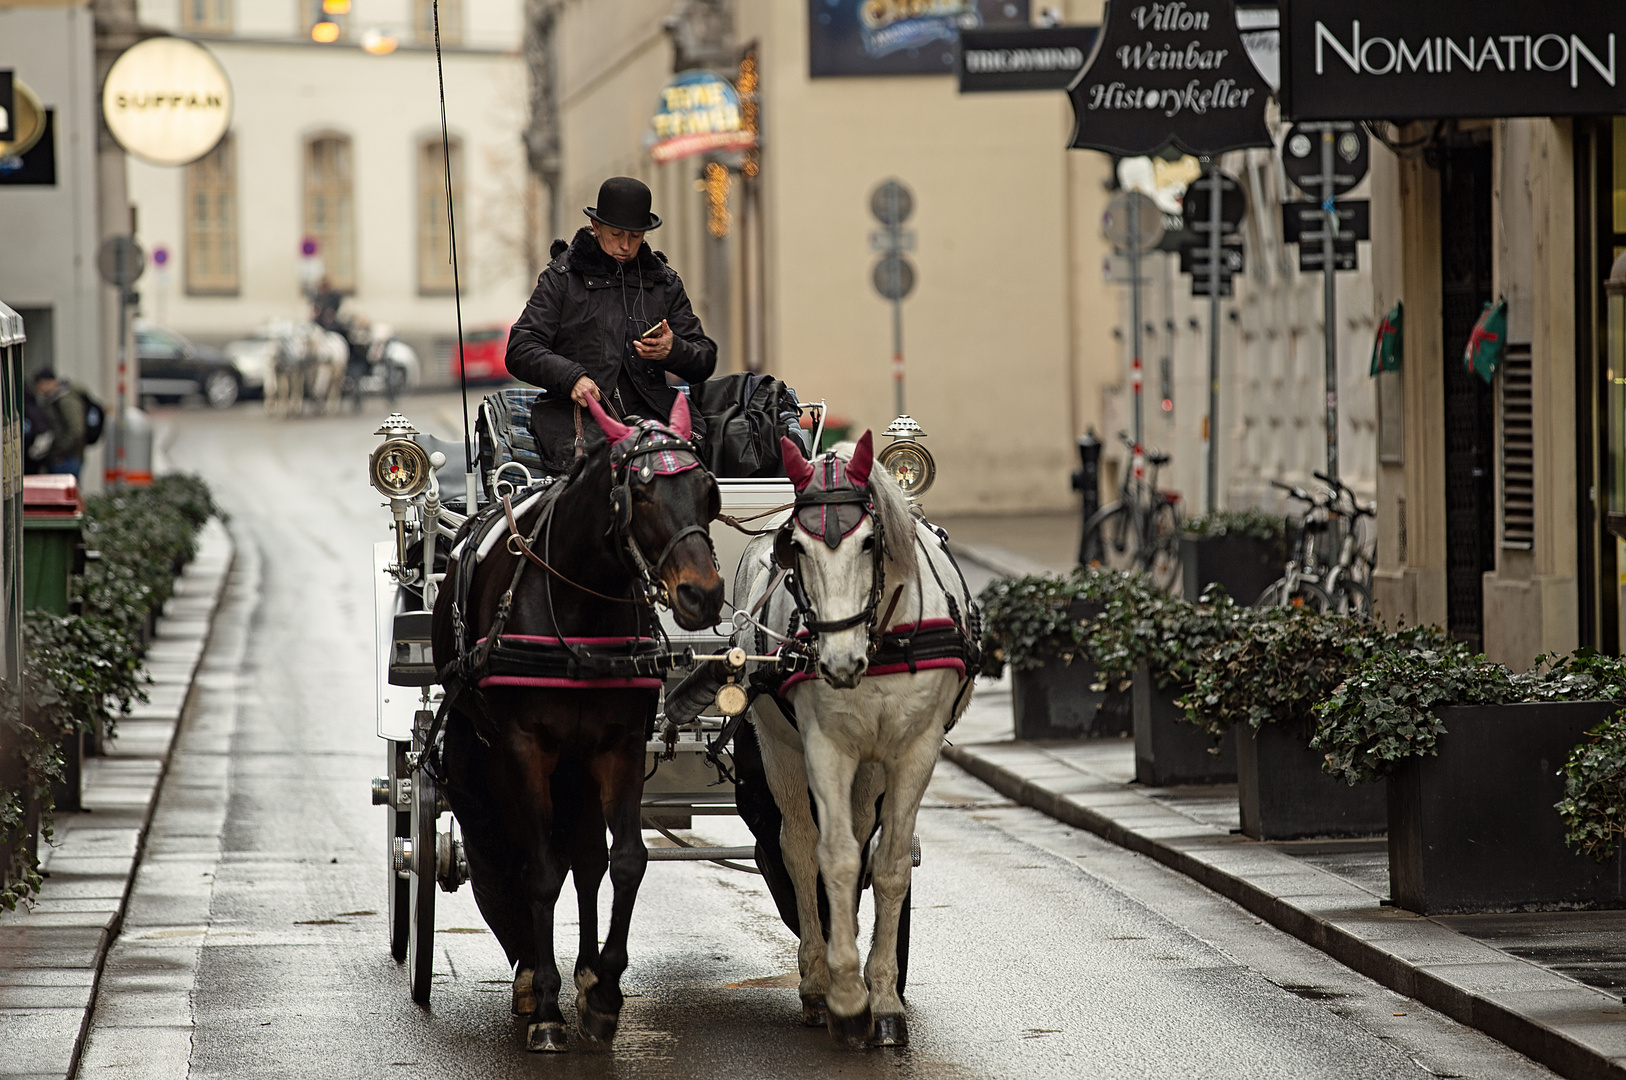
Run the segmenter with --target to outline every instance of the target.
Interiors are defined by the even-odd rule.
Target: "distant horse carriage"
[[[267,414],[278,417],[304,414],[307,401],[313,401],[321,414],[330,415],[338,411],[344,388],[350,348],[344,337],[311,322],[301,323],[280,322],[273,324],[270,332],[275,342],[265,386],[264,398]]]
[[[934,470],[907,416],[887,431],[896,440],[877,456],[868,433],[855,445],[811,456],[792,438],[781,439],[773,476],[714,476],[695,443],[685,394],[665,421],[577,412],[577,457],[564,477],[545,476],[525,428],[538,391],[507,390],[483,400],[467,473],[461,443],[443,443],[392,414],[370,459],[371,483],[389,499],[396,537],[374,548],[379,735],[387,740],[386,773],[373,781],[374,802],[388,807],[391,952],[407,964],[413,1000],[430,999],[435,893],[472,880],[475,899],[514,970],[512,1011],[527,1018],[525,1045],[535,1052],[567,1048],[552,913],[568,872],[577,887],[580,937],[573,973],[578,1027],[592,1040],[610,1040],[618,1029],[632,905],[649,861],[703,860],[763,874],[785,923],[800,935],[801,1016],[848,1044],[904,1045],[910,870],[920,860],[913,822],[944,735],[965,708],[977,665],[978,611],[941,533],[914,504]],[[740,814],[757,839],[753,848],[703,847],[673,831],[695,815]],[[856,944],[858,894],[869,884],[875,889],[876,927],[865,983]],[[615,893],[601,944],[596,893],[606,871]],[[803,406],[818,446],[823,403]],[[449,808],[457,824],[442,832],[437,818]]]

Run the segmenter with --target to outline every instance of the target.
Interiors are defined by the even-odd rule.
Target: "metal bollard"
[[[1091,427],[1084,436],[1078,437],[1077,444],[1082,467],[1072,473],[1071,482],[1072,489],[1082,494],[1082,517],[1086,525],[1100,507],[1099,473],[1102,442]],[[1079,561],[1081,565],[1086,561],[1083,547],[1084,539],[1081,534]]]
[[[106,451],[108,459],[104,475],[108,487],[151,485],[152,481],[153,453],[153,433],[150,421],[141,410],[133,406],[127,406],[112,430],[112,440]]]

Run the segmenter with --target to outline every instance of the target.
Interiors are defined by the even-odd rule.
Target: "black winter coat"
[[[717,345],[704,332],[677,273],[646,242],[625,266],[604,253],[590,229],[583,227],[566,248],[562,241],[554,242],[554,259],[540,276],[536,288],[508,338],[506,365],[512,376],[548,392],[532,411],[530,426],[547,467],[560,472],[568,468],[573,455],[574,409],[569,392],[583,375],[591,377],[619,413],[666,420],[678,392],[666,383],[667,370],[694,384],[708,378],[716,367]],[[665,318],[675,336],[671,352],[663,362],[641,360],[630,347],[633,339]],[[705,435],[697,412],[694,417],[696,439]]]

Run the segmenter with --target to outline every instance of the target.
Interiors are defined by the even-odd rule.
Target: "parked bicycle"
[[[1080,550],[1081,564],[1144,572],[1161,589],[1172,590],[1180,578],[1180,518],[1177,506],[1179,494],[1161,491],[1157,485],[1157,471],[1171,459],[1167,453],[1146,450],[1123,432],[1118,436],[1130,453],[1130,466],[1125,472],[1118,500],[1099,509],[1085,522]]]
[[[1368,620],[1372,618],[1370,583],[1374,564],[1367,536],[1371,529],[1362,523],[1375,521],[1375,504],[1363,504],[1345,484],[1317,471],[1314,476],[1329,487],[1325,494],[1315,495],[1295,486],[1272,480],[1272,485],[1288,493],[1289,497],[1308,506],[1299,524],[1284,575],[1266,588],[1255,602],[1255,607],[1306,607],[1319,612],[1334,612]]]

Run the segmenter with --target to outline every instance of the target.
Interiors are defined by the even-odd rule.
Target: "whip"
[[[453,276],[457,337],[457,355],[462,408],[467,510],[472,514],[478,506],[479,497],[468,417],[468,400],[461,311],[460,283],[457,252],[453,184],[444,84],[439,17],[439,0],[433,0],[432,12],[444,162],[450,255]]]

